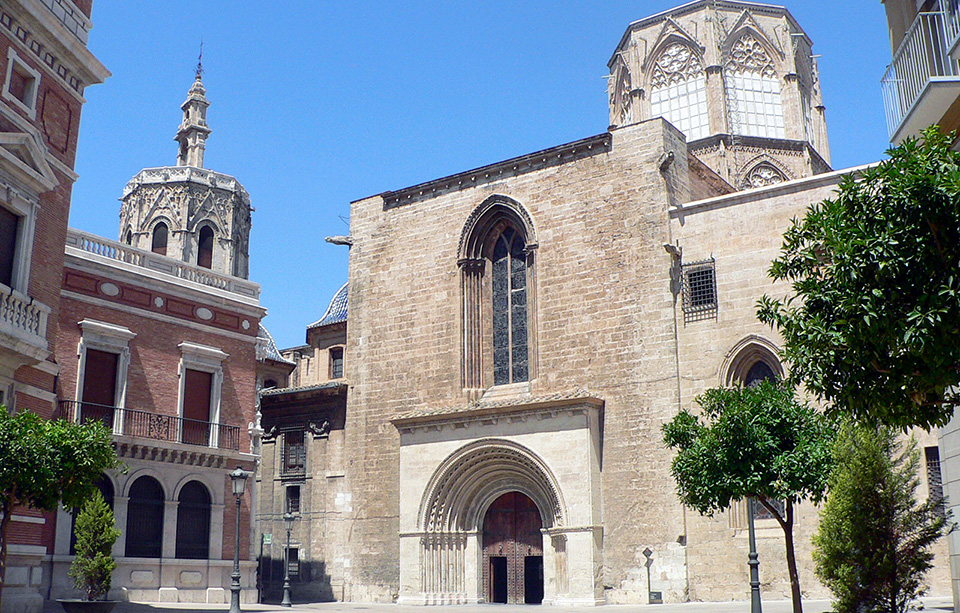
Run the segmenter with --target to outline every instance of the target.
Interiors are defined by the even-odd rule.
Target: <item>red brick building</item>
[[[56,356],[60,367],[60,415],[76,421],[101,420],[112,428],[119,455],[128,468],[126,475],[111,471],[99,485],[113,507],[121,535],[113,551],[118,563],[110,596],[122,600],[228,603],[236,533],[236,506],[228,474],[238,466],[253,471],[259,437],[256,414],[257,365],[268,358],[268,344],[257,334],[265,311],[259,304],[259,285],[245,279],[251,211],[249,195],[235,178],[202,168],[204,140],[208,134],[205,91],[199,73],[188,95],[177,137],[181,144],[178,165],[141,170],[124,188],[119,242],[72,230],[67,233]],[[71,515],[62,510],[57,521],[52,598],[76,594],[67,573],[71,560]],[[255,565],[250,556],[250,509],[255,489],[251,478],[241,504],[240,553],[244,601],[255,601]]]
[[[13,411],[31,410],[49,418],[55,411],[58,366],[54,358],[57,338],[60,287],[72,187],[77,176],[73,171],[84,88],[102,82],[110,73],[87,49],[92,0],[4,0],[0,5],[0,221],[0,401]],[[54,515],[20,507],[10,517],[8,556],[3,585],[2,611],[39,611],[50,580],[48,561],[54,541]]]

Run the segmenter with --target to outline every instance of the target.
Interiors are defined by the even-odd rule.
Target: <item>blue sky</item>
[[[113,74],[105,83],[86,89],[70,225],[116,240],[122,187],[141,168],[175,164],[180,106],[192,81],[201,37],[204,41],[204,80],[211,105],[207,118],[213,131],[207,145],[205,167],[237,177],[247,187],[254,205],[250,278],[262,284],[261,303],[270,311],[265,323],[281,347],[303,344],[306,325],[318,319],[347,275],[347,248],[324,243],[324,236],[348,233],[349,202],[380,192],[400,188],[603,132],[607,128],[606,63],[630,22],[682,3],[663,0],[564,0],[512,2],[406,2],[326,1],[247,2],[163,0],[95,1],[90,48]],[[890,54],[882,4],[877,0],[800,0],[785,3],[813,41],[819,63],[834,168],[843,168],[881,159],[887,145],[879,83]]]

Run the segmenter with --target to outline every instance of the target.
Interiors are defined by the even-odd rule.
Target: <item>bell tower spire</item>
[[[203,167],[205,144],[206,139],[211,132],[206,123],[206,113],[209,103],[205,96],[206,91],[202,82],[202,41],[201,50],[194,82],[189,91],[187,99],[181,106],[183,113],[183,118],[175,139],[179,144],[177,166],[184,166]]]

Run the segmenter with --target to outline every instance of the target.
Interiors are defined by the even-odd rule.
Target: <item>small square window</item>
[[[343,377],[343,347],[330,348],[330,379],[336,379]]]
[[[8,100],[28,114],[31,119],[35,118],[37,97],[40,79],[40,73],[33,69],[20,58],[11,47],[8,52],[8,61],[3,94],[3,98]]]
[[[301,511],[301,486],[298,485],[286,486],[286,513],[299,514]]]
[[[683,265],[683,309],[685,323],[702,319],[715,318],[717,311],[717,294],[715,270],[715,260],[711,259]]]

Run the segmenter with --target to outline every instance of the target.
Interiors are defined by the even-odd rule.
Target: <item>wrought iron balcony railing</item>
[[[957,64],[950,56],[950,50],[960,28],[956,13],[952,15],[947,12],[932,12],[919,14],[894,54],[892,61],[882,80],[882,90],[888,131],[891,141],[898,142],[905,134],[901,134],[903,126],[922,100],[931,83],[959,80],[960,74]],[[941,119],[937,116],[934,121]]]
[[[114,434],[135,437],[231,450],[239,450],[240,434],[241,427],[137,410],[76,401],[60,401],[58,417],[79,423],[85,423],[98,420],[110,427]]]

